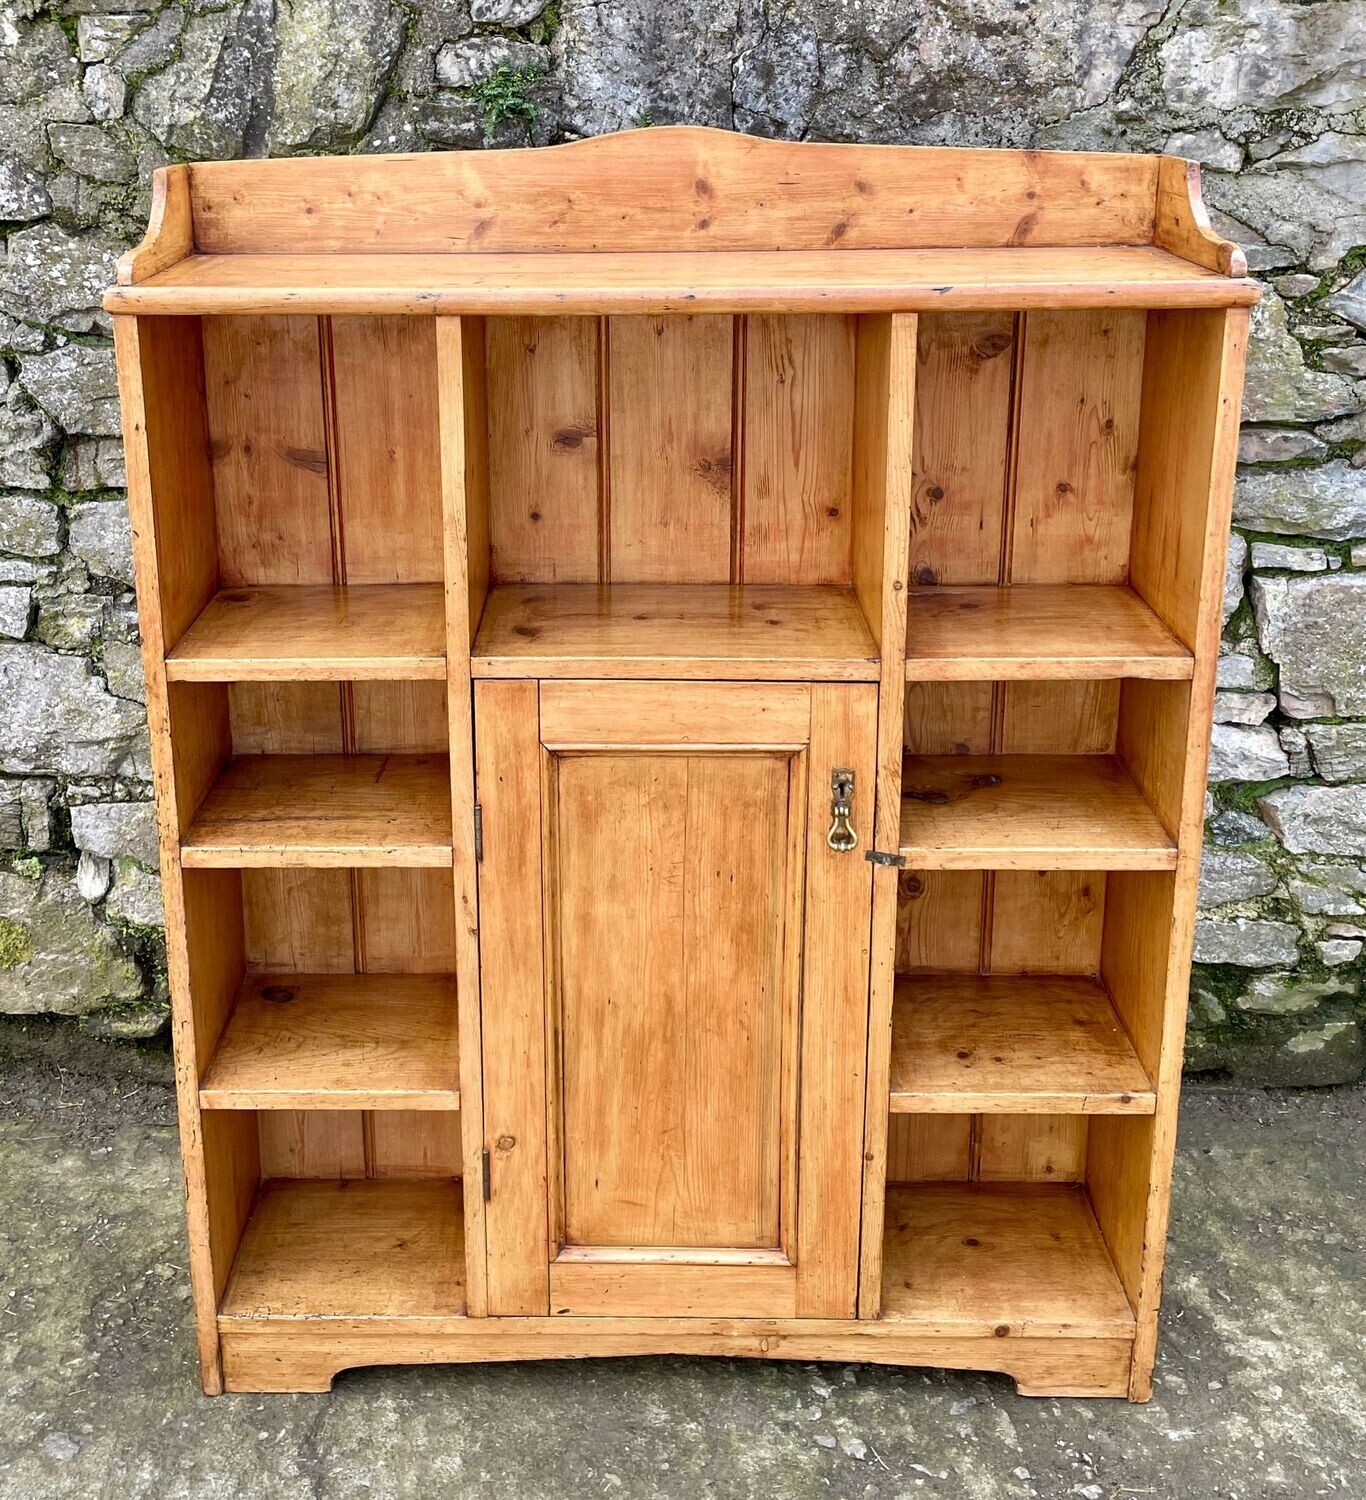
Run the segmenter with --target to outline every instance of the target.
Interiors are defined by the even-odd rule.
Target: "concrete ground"
[[[674,1359],[359,1371],[342,1374],[330,1396],[202,1398],[196,1389],[172,1100],[164,1054],[110,1047],[40,1023],[0,1026],[0,1498],[78,1496],[342,1500],[346,1497],[626,1497],[1025,1497],[1229,1497],[1366,1496],[1366,1089],[1267,1095],[1194,1090],[1185,1102],[1157,1392],[1150,1405],[1020,1399],[1004,1377],[872,1368]]]

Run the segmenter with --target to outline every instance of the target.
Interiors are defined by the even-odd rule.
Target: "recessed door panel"
[[[790,788],[793,756],[782,754],[664,754],[618,752],[554,756],[554,864],[547,874],[557,906],[563,1204],[565,1245],[779,1247],[783,1137],[793,1126],[782,1110],[783,1051],[795,1008],[785,946],[800,939],[787,929],[795,881]]]

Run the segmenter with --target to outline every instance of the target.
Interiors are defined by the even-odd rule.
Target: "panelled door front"
[[[745,684],[480,681],[476,686],[477,777],[483,824],[480,911],[490,1313],[849,1318],[856,1304],[872,867],[864,859],[872,812],[877,691],[872,685]],[[850,772],[849,819],[837,818],[833,800]]]

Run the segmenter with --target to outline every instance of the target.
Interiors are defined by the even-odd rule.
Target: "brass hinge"
[[[474,837],[476,862],[483,862],[483,820],[482,805],[476,801],[474,805]]]
[[[483,1148],[481,1166],[482,1172],[482,1193],[483,1201],[487,1203],[491,1200],[491,1157],[489,1148]]]
[[[898,853],[887,853],[871,849],[865,852],[865,859],[874,865],[902,869],[906,868],[906,858]]]

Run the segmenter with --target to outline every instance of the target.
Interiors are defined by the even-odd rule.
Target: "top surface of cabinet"
[[[1212,232],[1200,201],[1198,167],[1175,157],[778,142],[681,125],[624,133],[551,148],[397,156],[227,162],[171,167],[157,173],[149,235],[124,259],[105,308],[119,313],[600,313],[850,311],[1109,306],[1176,307],[1247,305],[1258,297],[1238,249]]]

